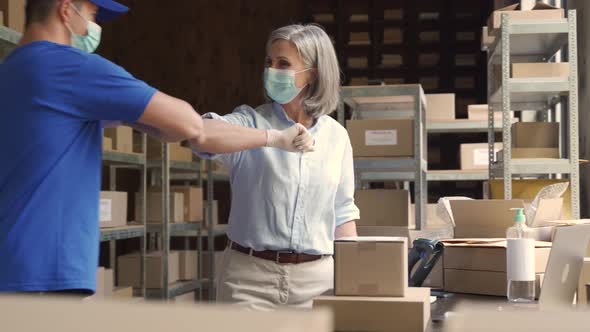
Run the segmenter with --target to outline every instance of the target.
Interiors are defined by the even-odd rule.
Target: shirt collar
[[[276,102],[272,102],[272,106],[274,110],[282,120],[292,125],[294,125],[296,122],[291,119],[288,115],[284,109],[282,105]],[[307,130],[311,133],[315,133],[318,129],[317,129],[321,120],[321,117],[315,121],[314,125],[310,128]]]

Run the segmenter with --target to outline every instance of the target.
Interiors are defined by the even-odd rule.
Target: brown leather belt
[[[315,261],[320,259],[324,257],[323,255],[312,255],[300,253],[296,253],[285,251],[275,251],[271,250],[259,251],[255,251],[250,248],[244,247],[234,242],[230,242],[230,248],[241,253],[255,257],[267,260],[273,261],[278,264],[297,264]]]

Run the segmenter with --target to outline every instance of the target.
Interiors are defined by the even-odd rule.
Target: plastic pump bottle
[[[525,225],[526,218],[523,212],[524,208],[514,208],[517,212],[514,219],[515,224],[507,230],[507,272],[508,282],[507,297],[510,302],[533,302],[535,299],[535,242],[533,234],[530,229]]]

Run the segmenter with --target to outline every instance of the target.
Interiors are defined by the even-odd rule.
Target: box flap
[[[337,239],[335,242],[359,242],[372,243],[370,242],[377,243],[398,243],[402,242],[407,243],[407,238],[401,237],[397,237],[375,236],[359,236],[357,237],[345,237]]]
[[[496,239],[471,238],[473,239],[454,239],[441,241],[445,247],[474,247],[483,248],[488,247],[492,248],[496,247],[506,248],[507,244],[506,239],[494,238]],[[535,246],[537,248],[552,248],[552,242],[541,241],[536,241]]]
[[[511,11],[520,10],[520,4],[514,4],[512,5],[511,5],[494,10],[496,11]]]
[[[531,222],[532,227],[539,227],[551,225],[547,222],[558,220],[560,219],[562,214],[563,198],[559,198],[549,199],[540,199],[537,207],[534,218]]]

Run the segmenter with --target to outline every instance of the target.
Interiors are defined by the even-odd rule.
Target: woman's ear
[[[318,76],[318,72],[317,68],[312,68],[310,71],[310,84],[313,83],[314,83],[317,81],[319,74]]]

